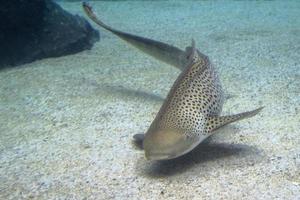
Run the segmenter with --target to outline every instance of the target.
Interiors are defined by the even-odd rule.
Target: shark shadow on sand
[[[138,159],[136,165],[137,173],[142,176],[150,178],[156,178],[169,177],[179,175],[184,173],[188,173],[197,174],[200,176],[208,171],[208,168],[212,169],[215,167],[228,169],[230,167],[243,167],[252,166],[262,161],[264,157],[264,153],[260,150],[255,147],[247,145],[241,144],[215,143],[203,142],[190,152],[189,153],[177,158],[169,160],[150,162],[145,162],[143,158]],[[210,169],[210,173],[212,172]]]
[[[85,83],[89,85],[90,87],[94,87],[96,91],[100,90],[99,91],[122,98],[126,97],[134,99],[137,99],[147,101],[151,101],[161,103],[163,102],[165,98],[159,95],[145,91],[138,89],[131,88],[125,87],[122,85],[112,85],[105,83],[101,83],[101,84],[93,80],[89,80],[85,79]]]

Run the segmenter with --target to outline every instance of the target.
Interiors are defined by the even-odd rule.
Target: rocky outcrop
[[[94,43],[99,40],[99,35],[98,31],[94,30],[88,22],[83,18],[79,16],[71,14],[64,10],[57,4],[49,0],[37,0],[33,1],[23,0],[10,0],[1,2],[0,7],[0,25],[1,29],[0,34],[0,67],[7,66],[13,66],[31,62],[38,59],[61,56],[76,53],[86,49],[90,49]]]

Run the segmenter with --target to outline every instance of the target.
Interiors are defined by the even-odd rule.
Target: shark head
[[[186,137],[182,132],[174,130],[156,130],[158,131],[151,132],[146,134],[145,137],[143,144],[145,152],[145,157],[149,160],[167,160],[175,158],[187,153],[193,149],[198,143],[198,140],[191,138],[186,138]]]

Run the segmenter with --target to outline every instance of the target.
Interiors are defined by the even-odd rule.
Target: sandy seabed
[[[300,199],[300,15],[300,1],[123,1],[107,2],[96,1],[91,3],[103,21],[119,29],[172,44],[183,49],[194,37],[197,46],[202,52],[209,56],[219,72],[225,92],[228,98],[223,109],[223,114],[236,113],[264,106],[264,110],[255,117],[235,123],[220,130],[206,142],[187,155],[174,160],[161,162],[149,162],[144,159],[143,151],[137,150],[131,141],[134,134],[146,131],[159,109],[169,89],[180,72],[175,68],[159,62],[139,52],[109,33],[101,29],[101,41],[95,44],[93,49],[75,55],[41,60],[34,63],[0,70],[0,199],[264,199]],[[68,11],[83,15],[80,2],[60,3]]]

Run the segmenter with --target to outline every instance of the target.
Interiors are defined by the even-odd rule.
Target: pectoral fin
[[[143,149],[143,143],[145,136],[146,135],[141,133],[139,134],[135,134],[133,137],[134,140],[133,141],[136,147],[141,150]]]
[[[228,116],[213,116],[208,119],[206,128],[207,130],[207,132],[211,132],[223,126],[233,122],[247,118],[249,118],[259,113],[263,108],[264,107],[260,107],[260,108],[250,111],[237,114]]]

